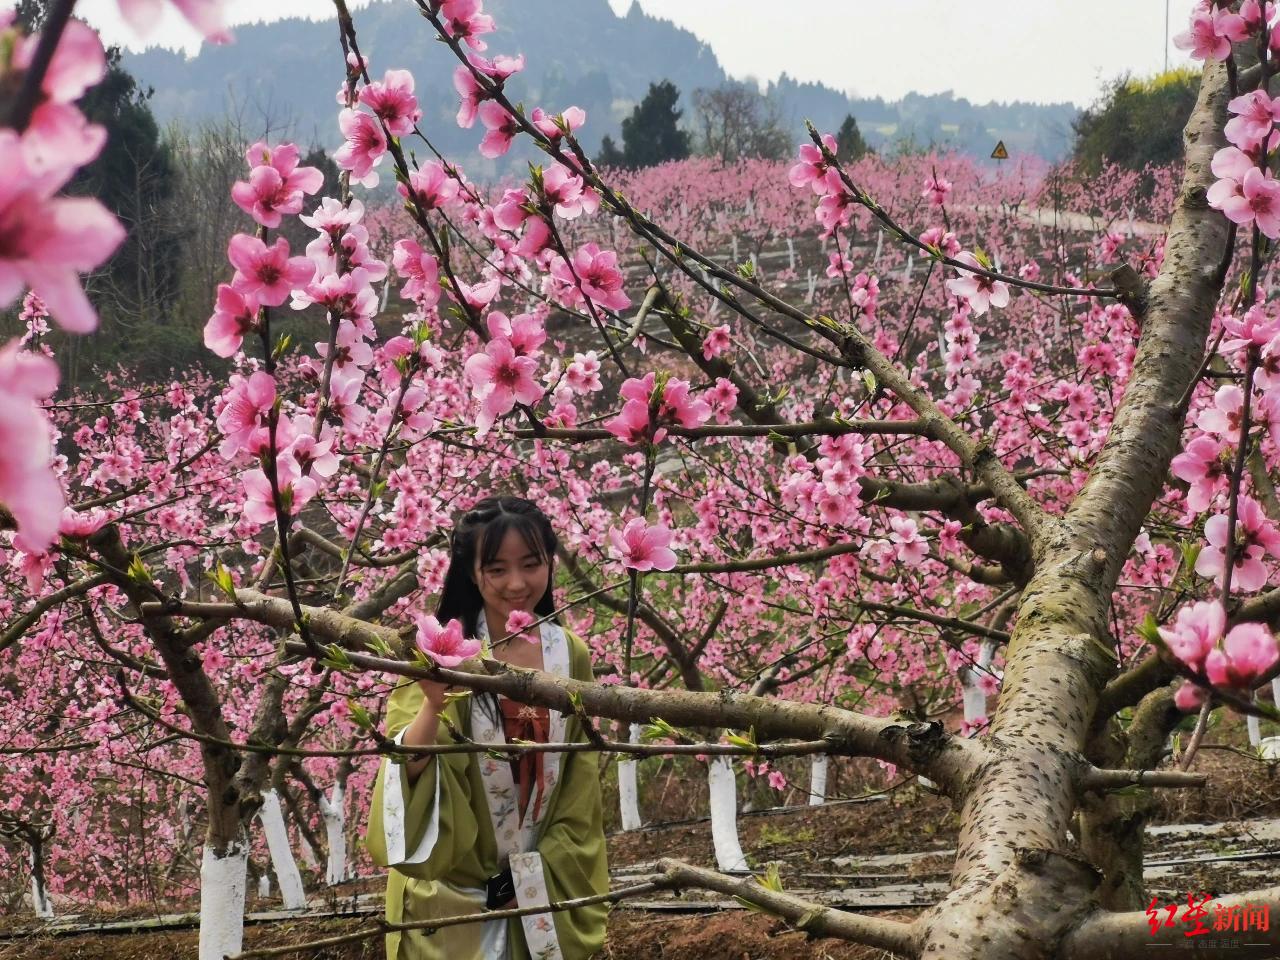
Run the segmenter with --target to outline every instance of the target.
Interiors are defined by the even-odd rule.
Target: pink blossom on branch
[[[50,423],[35,401],[49,397],[56,390],[59,374],[56,364],[49,357],[21,350],[17,341],[12,341],[0,351],[0,448],[6,452],[0,459],[0,501],[13,515],[17,525],[15,544],[20,550],[35,554],[43,553],[56,538],[65,501],[62,487],[51,465],[53,451],[50,439]]]
[[[496,419],[514,409],[517,403],[530,404],[537,402],[544,392],[535,379],[537,364],[532,357],[518,356],[510,341],[498,337],[487,344],[484,351],[469,357],[464,366],[465,376],[472,386],[473,397],[481,401],[481,410],[476,419],[477,438],[485,436]]]
[[[97,327],[97,315],[81,287],[79,275],[97,268],[109,258],[124,239],[125,231],[113,215],[96,199],[52,196],[72,175],[70,170],[34,176],[26,163],[20,138],[11,130],[0,130],[0,168],[6,172],[0,184],[0,285],[0,309],[12,303],[27,286],[46,304],[49,315],[64,329],[83,334]]]
[[[392,69],[386,71],[382,80],[369,83],[360,90],[359,101],[374,112],[393,136],[402,137],[409,135],[422,114],[414,94],[414,77],[408,70]]]
[[[217,418],[217,427],[226,438],[220,448],[220,452],[224,459],[231,459],[243,450],[247,450],[256,432],[268,429],[268,417],[276,398],[276,382],[271,375],[263,371],[257,371],[247,379],[238,374],[231,374],[226,402]]]
[[[1223,61],[1231,54],[1231,43],[1244,40],[1248,34],[1248,28],[1243,18],[1225,9],[1216,7],[1209,9],[1198,7],[1193,13],[1189,29],[1173,38],[1174,45],[1183,50],[1188,50],[1192,59]]]
[[[1210,650],[1205,659],[1204,667],[1210,681],[1216,685],[1245,690],[1250,690],[1280,657],[1274,636],[1263,623],[1250,622],[1239,624],[1231,629],[1223,640],[1222,647]]]
[[[387,141],[381,124],[375,117],[357,110],[346,108],[339,114],[339,124],[346,141],[332,156],[339,169],[350,171],[354,181],[371,188],[377,186],[380,177],[374,168],[380,164],[387,150]]]
[[[298,167],[299,153],[297,146],[288,142],[273,149],[259,141],[246,150],[246,159],[251,167],[248,181],[238,181],[232,186],[231,196],[235,203],[261,225],[272,228],[279,227],[283,215],[295,215],[302,211],[304,195],[316,194],[323,185],[323,173],[316,167]]]
[[[459,188],[457,180],[450,176],[439,161],[433,160],[410,172],[407,186],[403,183],[397,183],[397,191],[407,200],[414,200],[423,211],[438,209],[457,195]]]
[[[1255,167],[1250,167],[1239,183],[1239,191],[1222,198],[1220,194],[1210,199],[1210,205],[1218,207],[1230,220],[1239,225],[1256,223],[1260,231],[1269,238],[1276,239],[1280,234],[1280,184],[1274,178]],[[1217,187],[1216,182],[1210,192]]]
[[[396,241],[392,261],[395,269],[406,281],[400,292],[403,298],[413,300],[423,307],[430,307],[439,302],[440,294],[438,261],[435,256],[424,251],[418,243],[411,239]]]
[[[532,644],[540,641],[539,631],[530,629],[536,618],[529,612],[522,610],[513,610],[508,617],[505,627],[508,636],[517,636]]]
[[[488,45],[479,39],[480,35],[493,32],[495,25],[492,17],[482,13],[482,0],[444,0],[440,12],[444,30],[450,37],[465,41],[473,50],[484,51]]]
[[[1223,455],[1225,450],[1229,457],[1230,449],[1226,444],[1207,436],[1201,435],[1191,440],[1184,451],[1172,459],[1170,466],[1172,474],[1190,485],[1187,496],[1187,506],[1198,513],[1208,510],[1215,495],[1229,474],[1229,459]]]
[[[292,289],[302,287],[314,277],[316,266],[308,257],[290,257],[289,242],[281,236],[269,248],[262,239],[244,234],[235,234],[228,245],[228,259],[236,270],[231,285],[240,294],[253,297],[263,306],[278,306],[288,298]]]
[[[531,115],[531,124],[554,144],[559,142],[566,133],[570,133],[582,127],[586,121],[586,112],[579,107],[571,106],[558,115],[548,114],[540,108],[534,108]]]
[[[928,200],[933,206],[943,206],[953,187],[951,181],[932,173],[924,183],[924,188],[921,193],[921,197]]]
[[[409,614],[416,625],[416,643],[419,651],[442,667],[455,667],[465,660],[475,656],[482,650],[480,640],[464,638],[462,624],[458,619],[451,620],[446,626],[442,626],[435,616],[413,611]]]
[[[1235,534],[1236,546],[1233,555],[1232,589],[1250,592],[1261,589],[1267,581],[1267,570],[1263,560],[1264,556],[1280,557],[1280,534],[1267,518],[1260,504],[1249,496],[1241,494],[1238,499]],[[1196,561],[1195,569],[1199,575],[1220,581],[1225,569],[1225,547],[1227,539],[1228,518],[1227,514],[1216,514],[1205,522],[1205,537],[1209,546],[1203,547]]]
[[[1244,151],[1254,151],[1261,146],[1263,140],[1271,136],[1274,124],[1280,120],[1280,99],[1272,100],[1264,90],[1255,90],[1230,100],[1227,108],[1235,116],[1225,124],[1224,132],[1229,142]]]
[[[487,158],[495,159],[506,154],[514,137],[520,130],[517,118],[501,104],[492,100],[487,100],[479,105],[479,116],[487,131],[479,146],[479,153]]]
[[[799,148],[799,161],[789,169],[789,180],[793,187],[810,186],[814,193],[821,195],[828,192],[826,177],[829,168],[823,157],[822,149],[813,144],[802,144]],[[835,139],[829,134],[823,134],[822,142],[833,156],[837,154],[837,145]]]
[[[1010,297],[1009,286],[1004,282],[961,270],[961,277],[947,281],[945,285],[948,292],[968,302],[974,315],[982,315],[992,306],[1002,308],[1008,305]],[[989,269],[972,252],[962,251],[955,259],[970,266],[981,269]]]
[[[1199,601],[1183,607],[1179,610],[1172,627],[1158,627],[1157,632],[1173,654],[1195,671],[1201,671],[1205,656],[1216,646],[1226,627],[1226,613],[1220,602],[1214,601]]]
[[[610,529],[608,534],[615,558],[620,560],[624,568],[638,571],[671,570],[676,564],[676,554],[669,548],[673,532],[661,524],[650,526],[643,517],[636,517],[627,522],[622,529],[615,527]]]
[[[229,358],[241,349],[244,336],[257,328],[258,303],[251,296],[240,293],[228,284],[219,284],[215,309],[204,328],[204,345],[220,357]]]
[[[702,345],[703,358],[709,360],[723,353],[731,345],[730,332],[730,327],[726,324],[713,328],[704,339]]]
[[[552,264],[549,279],[555,296],[568,308],[583,304],[583,294],[595,303],[615,311],[626,309],[632,302],[623,289],[624,277],[618,266],[618,257],[614,251],[601,249],[595,242],[588,242],[574,253],[572,270],[563,257],[557,257]]]

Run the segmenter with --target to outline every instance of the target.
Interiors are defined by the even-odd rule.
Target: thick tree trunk
[[[247,842],[242,833],[234,842],[224,845],[219,852],[212,844],[205,846],[201,871],[199,960],[220,960],[241,951],[243,940],[244,913],[247,872]]]

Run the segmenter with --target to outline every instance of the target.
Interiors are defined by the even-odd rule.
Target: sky
[[[1183,52],[1166,43],[1165,14],[1169,11],[1169,38],[1184,30],[1193,0],[988,0],[980,4],[945,0],[696,0],[636,0],[647,13],[674,21],[708,43],[731,76],[768,81],[785,72],[800,80],[819,81],[853,94],[896,100],[908,92],[935,93],[947,90],[978,103],[994,100],[1070,101],[1084,107],[1095,100],[1106,81],[1125,72],[1143,77],[1170,67],[1191,63]],[[268,18],[333,16],[331,0],[230,0],[231,22],[242,23]],[[136,49],[145,46],[123,25],[114,0],[80,0],[76,10],[102,31],[105,41]],[[150,42],[195,52],[200,40],[168,6]],[[609,0],[616,12],[623,13],[633,0]],[[553,8],[556,0],[519,0]],[[356,11],[369,0],[351,0]]]

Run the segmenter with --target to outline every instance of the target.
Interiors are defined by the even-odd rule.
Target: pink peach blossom
[[[1264,624],[1252,622],[1238,624],[1229,631],[1223,641],[1222,647],[1211,650],[1205,658],[1205,671],[1211,682],[1218,686],[1223,686],[1246,690],[1252,688],[1280,657],[1274,636]]]
[[[423,654],[443,667],[454,667],[481,652],[480,640],[464,638],[461,620],[454,619],[444,626],[432,615],[411,610],[410,616],[416,625],[416,645]]]
[[[643,517],[634,517],[621,529],[614,527],[610,529],[608,535],[615,557],[620,560],[624,568],[640,571],[661,570],[671,570],[676,564],[676,555],[669,547],[673,534],[665,525],[657,524],[650,526]]]
[[[972,273],[961,271],[960,278],[948,280],[945,285],[948,292],[967,301],[974,315],[982,315],[992,306],[1003,308],[1008,304],[1010,297],[1009,287],[1005,282]],[[985,269],[975,255],[967,251],[962,251],[955,259],[972,267]]]
[[[510,412],[518,403],[531,404],[540,399],[543,393],[535,378],[536,362],[532,357],[518,356],[509,339],[497,338],[487,344],[484,351],[469,357],[464,366],[465,376],[472,386],[473,397],[481,401],[481,410],[476,420],[477,436],[485,436],[496,418]]]
[[[289,242],[283,237],[277,237],[274,243],[269,247],[259,238],[245,234],[235,234],[229,242],[227,256],[236,271],[231,284],[234,290],[244,296],[251,296],[264,306],[278,306],[288,298],[293,288],[303,286],[314,277],[316,266],[308,257],[290,257]]]
[[[1158,634],[1175,656],[1193,669],[1199,671],[1207,654],[1213,649],[1221,638],[1226,626],[1226,613],[1220,602],[1214,601],[1199,601],[1183,607],[1179,610],[1172,627],[1157,627]]]

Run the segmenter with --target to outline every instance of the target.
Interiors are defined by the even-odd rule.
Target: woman
[[[375,862],[390,869],[386,902],[388,922],[409,922],[474,913],[489,908],[525,907],[608,892],[608,879],[596,752],[504,754],[509,760],[476,753],[437,754],[404,761],[384,760],[375,784],[366,843]],[[450,561],[436,615],[442,626],[459,619],[465,633],[490,647],[489,638],[504,638],[510,613],[521,609],[539,618],[553,614],[553,567],[557,538],[547,517],[529,500],[505,496],[485,499],[463,517],[453,536]],[[603,946],[608,906],[598,904],[574,910],[388,934],[386,939],[388,960],[585,960]],[[446,686],[425,679],[398,685],[389,699],[385,733],[399,744],[455,743],[451,728],[482,744],[518,739],[557,742],[586,740],[577,718],[480,692],[445,704]],[[586,644],[551,619],[541,625],[539,643],[518,638],[493,643],[488,655],[514,665],[590,681],[593,676]]]

